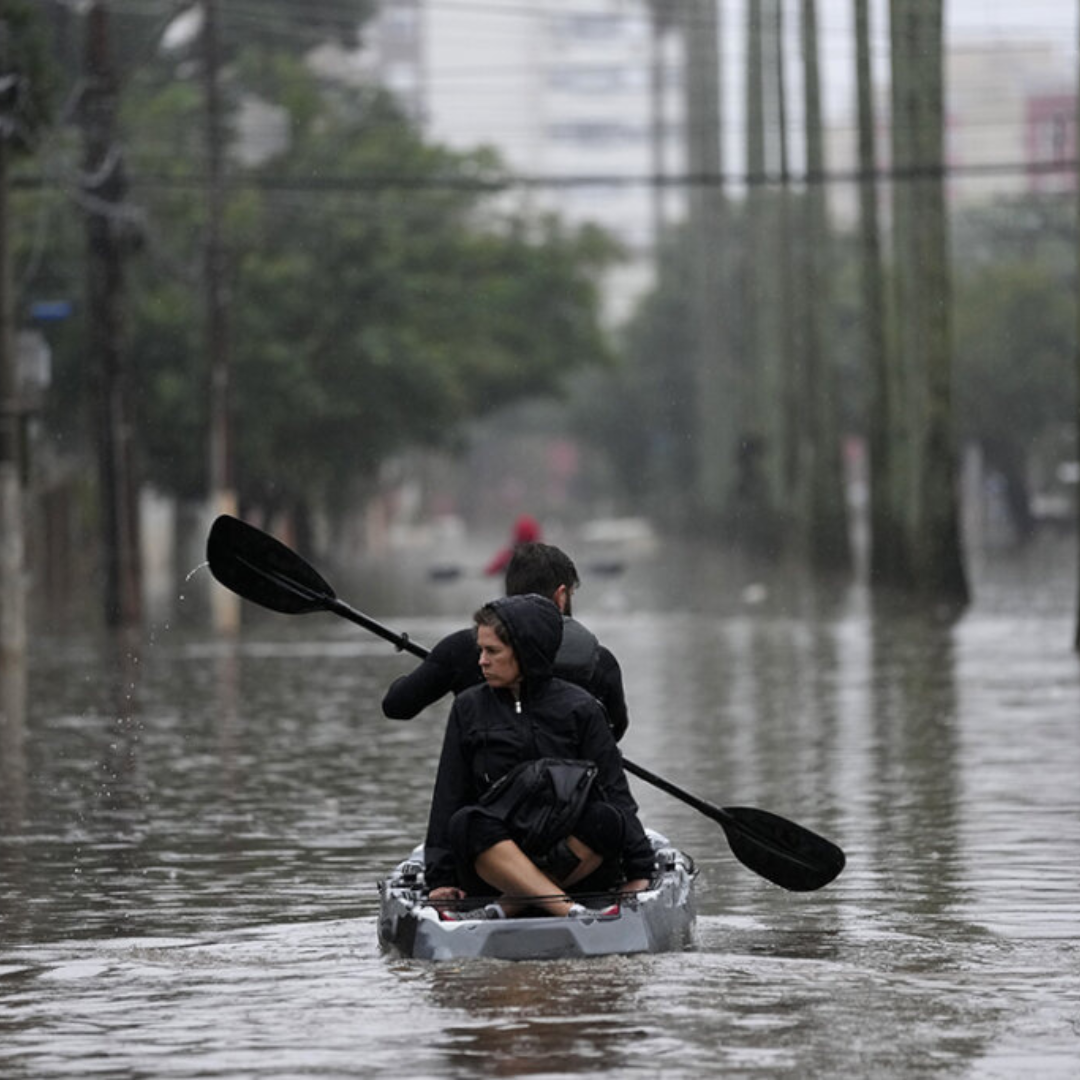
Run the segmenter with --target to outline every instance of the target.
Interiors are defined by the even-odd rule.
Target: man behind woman
[[[612,653],[597,641],[596,636],[572,616],[572,597],[580,582],[575,564],[565,553],[553,545],[538,542],[521,544],[514,552],[506,571],[505,591],[508,596],[534,593],[552,600],[564,617],[562,640],[554,662],[555,674],[587,689],[603,704],[616,741],[622,739],[629,722],[620,666]],[[478,659],[475,627],[467,627],[442,638],[414,670],[394,680],[381,702],[385,716],[394,719],[410,719],[449,692],[457,693],[482,682]]]

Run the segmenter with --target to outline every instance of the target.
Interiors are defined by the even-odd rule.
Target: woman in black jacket
[[[501,917],[535,905],[559,916],[579,911],[565,891],[607,864],[618,871],[626,891],[646,888],[653,866],[653,851],[642,826],[603,707],[587,691],[551,675],[564,624],[555,604],[533,594],[494,600],[475,614],[483,684],[461,692],[455,700],[447,726],[431,808],[426,843],[426,879],[433,901],[459,900],[470,894],[500,893],[503,900],[484,909],[487,917]],[[530,858],[519,845],[521,837],[481,796],[517,764],[541,758],[593,761],[597,769],[593,793],[570,835],[557,839],[550,850]]]

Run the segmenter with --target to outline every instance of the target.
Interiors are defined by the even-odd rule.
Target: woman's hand
[[[628,881],[618,888],[620,893],[629,893],[642,891],[648,888],[650,883],[648,879],[641,878]]]
[[[429,891],[428,897],[432,900],[459,900],[464,899],[466,895],[465,891],[457,887],[447,886],[441,886]]]

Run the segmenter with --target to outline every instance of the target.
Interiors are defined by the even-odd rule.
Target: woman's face
[[[490,687],[515,689],[521,682],[521,671],[515,654],[509,645],[500,640],[493,628],[488,626],[478,626],[477,631],[477,640],[480,652],[479,664],[482,674]]]

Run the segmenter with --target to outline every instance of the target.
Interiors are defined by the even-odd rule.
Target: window
[[[608,120],[578,120],[552,123],[547,128],[548,137],[555,141],[598,144],[608,144],[638,142],[648,137],[645,125],[637,125]]]
[[[557,17],[552,20],[552,32],[555,37],[565,40],[573,39],[586,40],[615,39],[619,36],[624,26],[624,20],[621,15],[610,13],[577,13]]]

